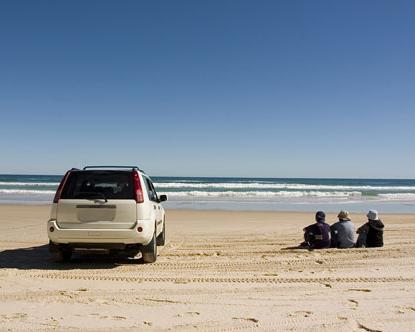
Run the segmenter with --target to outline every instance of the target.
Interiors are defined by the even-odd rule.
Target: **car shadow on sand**
[[[133,264],[143,264],[143,260],[136,258],[132,259],[121,255],[111,256],[107,254],[75,253],[74,254],[69,262],[57,262],[55,256],[49,252],[48,244],[43,245],[24,248],[8,249],[0,252],[0,269],[11,268],[22,270],[62,270],[85,269],[111,269],[119,266]]]

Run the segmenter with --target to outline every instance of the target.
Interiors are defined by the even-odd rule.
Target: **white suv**
[[[49,247],[51,252],[56,253],[61,260],[70,260],[73,250],[86,249],[104,249],[110,252],[124,252],[133,257],[141,251],[143,262],[148,263],[155,262],[157,255],[157,245],[161,246],[165,244],[165,212],[160,202],[167,200],[166,194],[158,197],[151,180],[142,170],[134,166],[86,166],[83,170],[72,169],[67,172],[59,185],[53,201],[50,218],[47,224],[47,231],[50,242]]]

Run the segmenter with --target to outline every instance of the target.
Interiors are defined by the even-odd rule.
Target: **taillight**
[[[134,171],[133,172],[134,193],[134,197],[137,203],[143,203],[144,201],[143,191],[142,188],[138,173]]]
[[[53,200],[53,203],[58,203],[59,200],[64,186],[69,175],[71,171],[67,171],[63,178],[62,179],[58,187]]]

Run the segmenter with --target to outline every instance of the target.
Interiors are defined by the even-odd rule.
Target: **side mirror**
[[[167,195],[160,195],[159,200],[159,202],[167,201]]]

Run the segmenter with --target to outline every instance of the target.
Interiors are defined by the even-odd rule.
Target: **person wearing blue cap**
[[[307,247],[311,249],[315,249],[330,248],[331,241],[330,236],[330,226],[325,221],[325,213],[322,211],[318,211],[315,217],[316,223],[310,225],[303,229],[304,233],[304,240],[306,241],[301,244],[302,247]]]

